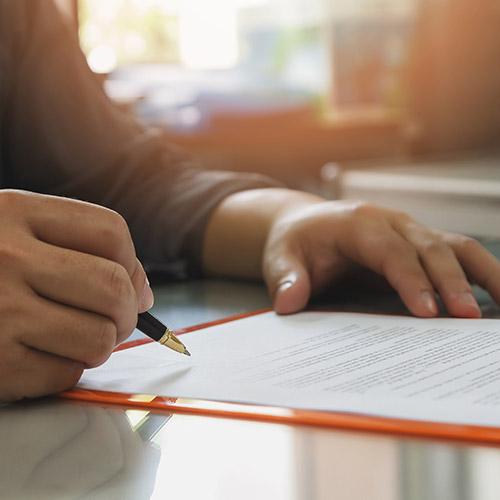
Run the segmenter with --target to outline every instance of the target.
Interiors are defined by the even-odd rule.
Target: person
[[[276,312],[287,315],[305,307],[310,297],[360,266],[383,276],[398,293],[410,311],[419,317],[437,316],[436,292],[451,315],[463,317],[480,317],[468,276],[484,287],[500,302],[500,263],[475,240],[426,228],[402,213],[356,201],[328,201],[308,193],[291,190],[262,175],[202,170],[188,154],[170,145],[158,131],[145,130],[111,104],[89,70],[74,36],[61,20],[51,0],[0,0],[0,277],[0,401],[5,402],[55,393],[75,385],[84,369],[104,363],[116,345],[133,332],[138,314],[152,307],[153,295],[143,268],[169,265],[188,274],[265,279]]]

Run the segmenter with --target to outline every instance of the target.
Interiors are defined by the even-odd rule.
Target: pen
[[[157,342],[177,352],[190,356],[191,355],[182,342],[178,340],[178,339],[171,330],[149,312],[146,312],[138,314],[137,330],[138,329],[152,339]]]

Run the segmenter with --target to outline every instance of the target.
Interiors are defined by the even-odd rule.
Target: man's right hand
[[[121,216],[111,210],[84,202],[14,190],[0,190],[0,402],[12,401],[55,393],[69,388],[76,384],[85,368],[100,365],[108,358],[116,345],[128,337],[136,326],[137,314],[151,308],[153,296],[143,269],[137,258],[127,224]]]

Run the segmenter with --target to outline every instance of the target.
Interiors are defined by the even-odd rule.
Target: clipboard
[[[309,426],[362,432],[377,433],[407,437],[480,444],[500,445],[500,427],[492,427],[402,419],[353,413],[295,409],[282,407],[194,399],[172,398],[151,394],[133,394],[75,388],[58,394],[57,397],[82,403],[96,404],[103,406],[116,406],[128,409],[138,409],[171,414],[172,413],[258,421],[289,425]],[[269,309],[262,309],[247,313],[231,316],[215,321],[175,330],[174,334],[178,335],[272,311]],[[116,351],[128,349],[153,342],[148,338],[123,343],[114,350]]]

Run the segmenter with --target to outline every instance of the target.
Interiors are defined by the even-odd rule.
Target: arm
[[[138,313],[150,308],[154,299],[142,267],[136,258],[134,246],[125,221],[115,212],[92,204],[16,190],[0,189],[0,374],[0,402],[45,395],[69,388],[77,382],[84,368],[104,363],[118,342],[123,341],[134,329]],[[77,106],[68,97],[73,83],[54,72],[58,78],[52,81],[51,48],[60,44],[68,46],[53,26],[58,16],[51,2],[0,2],[0,187],[19,187],[51,191],[51,186],[64,183],[65,174],[71,176],[70,152],[76,156],[85,149],[85,143],[74,150],[71,141],[91,134],[84,125],[80,134],[69,128],[70,119],[57,119],[64,108],[68,114]],[[75,163],[79,169],[96,158],[84,153]],[[81,184],[86,171],[78,171]]]
[[[0,189],[0,278],[3,290],[0,294],[0,402],[45,395],[69,388],[77,382],[84,368],[103,364],[118,342],[123,341],[134,329],[138,314],[152,306],[153,296],[135,250],[127,223],[132,227],[138,246],[138,253],[147,263],[168,262],[188,251],[191,262],[196,266],[205,222],[220,199],[239,189],[262,186],[270,183],[257,176],[244,177],[229,173],[209,173],[201,171],[187,155],[167,145],[157,133],[145,131],[111,104],[91,74],[75,40],[62,22],[51,1],[20,0],[15,2],[0,1],[0,186],[18,189]],[[97,202],[120,211],[126,220],[114,211],[92,204],[60,197],[62,195]],[[36,194],[21,189],[55,194],[59,197]]]
[[[227,197],[218,207],[209,222],[205,237],[203,259],[204,268],[207,274],[253,278],[261,277],[266,281],[276,310],[281,313],[295,312],[305,307],[311,295],[318,293],[347,273],[360,266],[367,268],[383,276],[398,293],[410,311],[418,316],[431,317],[438,313],[435,297],[437,292],[451,315],[466,317],[480,317],[480,312],[466,274],[489,292],[496,301],[500,303],[500,263],[475,240],[459,235],[431,230],[413,220],[406,214],[359,202],[345,201],[327,201],[313,195],[285,189],[266,189],[237,193]]]
[[[240,175],[228,172],[204,172],[190,155],[169,143],[158,130],[146,130],[111,103],[90,71],[76,39],[61,20],[52,2],[20,0],[5,3],[3,19],[10,18],[0,39],[11,45],[8,53],[15,54],[4,72],[13,76],[4,120],[9,125],[2,148],[5,153],[5,183],[10,187],[76,198],[106,206],[118,212],[126,219],[135,242],[138,256],[143,263],[152,266],[182,259],[195,269],[199,266],[203,229],[211,212],[222,199],[235,191],[279,184],[254,174]]]

